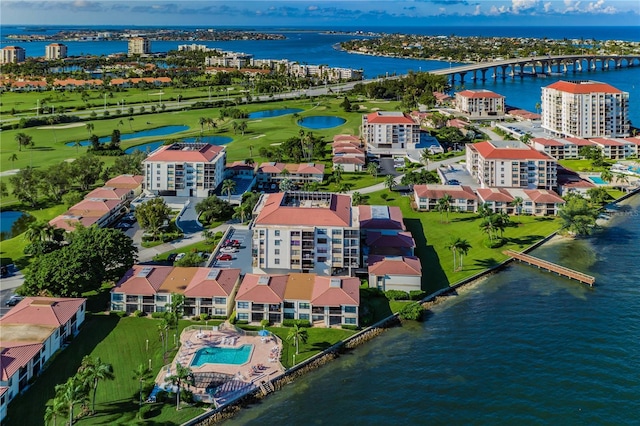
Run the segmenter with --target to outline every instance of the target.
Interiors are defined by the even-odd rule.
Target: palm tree
[[[306,344],[308,337],[308,333],[306,329],[301,327],[296,323],[290,330],[287,336],[286,341],[293,341],[295,345],[296,349],[296,355],[300,354],[299,353],[299,342],[301,341]]]
[[[457,251],[458,251],[460,263],[459,264],[459,269],[462,270],[463,268],[463,260],[464,256],[468,254],[469,251],[472,247],[470,243],[465,239],[460,239],[459,238]]]
[[[608,169],[602,172],[600,176],[601,179],[606,182],[609,183],[613,180],[613,176],[612,172]]]
[[[17,143],[18,143],[19,147],[19,151],[21,151],[22,146],[30,146],[32,143],[32,138],[31,136],[26,134],[26,133],[21,132],[16,134],[14,138]]]
[[[541,106],[540,102],[537,102],[535,105],[536,113],[540,113],[539,112],[541,108]]]
[[[396,183],[395,179],[393,175],[388,175],[385,177],[384,186],[391,192],[396,185]]]
[[[63,384],[57,385],[55,386],[56,398],[60,398],[61,400],[67,407],[69,418],[69,425],[73,425],[73,409],[75,404],[86,401],[87,399],[87,393],[84,385],[77,376],[72,376]]]
[[[333,168],[333,174],[334,180],[338,185],[342,180],[342,174],[344,170],[344,167],[340,164],[335,164]]]
[[[522,197],[516,196],[511,203],[515,208],[515,211],[517,215],[520,215],[521,214],[521,210],[523,203],[524,202]]]
[[[100,357],[93,359],[88,355],[83,358],[79,371],[84,381],[88,388],[93,390],[92,401],[92,406],[91,413],[95,415],[95,403],[98,384],[100,380],[112,380],[115,378],[111,364],[101,362]]]
[[[238,129],[244,137],[245,131],[246,131],[248,126],[246,121],[241,121],[238,125]]]
[[[90,122],[86,124],[85,127],[87,130],[90,137],[93,132],[94,128],[94,124]]]
[[[243,223],[244,223],[247,216],[251,214],[251,211],[249,210],[250,206],[249,204],[242,204],[234,208],[234,211],[233,218],[241,219],[239,220]]]
[[[428,168],[430,160],[430,157],[431,155],[427,149],[425,149],[421,151],[421,156],[420,158],[421,160],[425,165]]]
[[[250,152],[250,157],[253,157],[253,149],[254,147],[251,143],[250,145],[249,143],[248,148]]]
[[[626,175],[622,173],[617,173],[615,176],[616,182],[618,183],[622,183],[629,184],[629,177]]]
[[[448,214],[450,212],[451,208],[451,204],[453,200],[452,196],[449,194],[444,194],[443,197],[438,200],[438,206],[442,205],[443,208],[446,213],[447,217],[447,222],[449,221]]]
[[[53,239],[55,228],[47,222],[32,222],[29,226],[25,232],[23,237],[32,243],[39,241],[49,241]]]
[[[456,269],[456,253],[458,253],[461,240],[459,237],[457,237],[452,239],[447,247],[447,249],[451,251],[453,255],[453,270],[455,273]]]
[[[488,234],[489,240],[493,242],[493,237],[494,223],[493,216],[485,216],[483,220],[480,225],[480,227],[484,233]]]
[[[231,179],[226,179],[222,182],[222,186],[221,189],[222,193],[226,193],[228,197],[228,202],[230,202],[231,196],[231,194],[235,193],[236,185],[235,181]]]
[[[18,160],[18,158],[17,154],[13,153],[9,156],[9,161],[11,161],[12,165],[12,169],[14,165],[14,162]]]
[[[198,121],[201,128],[201,132],[200,132],[202,135],[204,128],[204,124],[205,124],[207,119],[204,117],[200,117]]]
[[[49,425],[51,422],[55,426],[57,425],[57,416],[63,416],[67,414],[67,405],[60,398],[56,397],[52,400],[51,404],[47,404],[44,417],[44,421],[45,425]]]
[[[75,141],[72,145],[76,147],[77,154],[79,151],[79,147],[83,146],[82,145],[80,141]]]
[[[140,364],[133,372],[133,379],[139,382],[139,407],[143,406],[142,405],[142,390],[144,382],[149,379],[151,372],[144,364]]]
[[[357,206],[363,203],[364,199],[364,197],[360,192],[356,191],[352,194],[352,204],[353,206]]]
[[[373,162],[369,162],[367,166],[366,171],[376,179],[377,177],[379,167],[378,164],[377,164]]]
[[[179,410],[180,408],[180,396],[182,384],[185,383],[193,385],[193,373],[191,369],[183,366],[177,361],[175,374],[171,375],[169,379],[177,388],[176,397],[176,409]]]

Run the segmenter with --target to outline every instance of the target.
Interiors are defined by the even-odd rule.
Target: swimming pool
[[[589,180],[598,185],[605,185],[608,183],[605,181],[601,178],[597,176],[589,176]]]
[[[253,345],[243,345],[239,347],[203,347],[197,351],[191,364],[194,367],[198,367],[208,363],[213,364],[223,364],[240,365],[248,362],[248,361],[253,349]]]

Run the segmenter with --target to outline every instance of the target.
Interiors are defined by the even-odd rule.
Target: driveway
[[[230,231],[227,238],[233,240],[238,240],[240,243],[240,248],[238,252],[232,254],[232,260],[226,261],[217,260],[216,258],[220,253],[216,252],[209,267],[228,268],[240,268],[242,274],[252,273],[252,232],[245,227],[243,228],[237,228],[234,226]]]
[[[173,208],[182,208],[180,206],[185,206],[180,215],[176,220],[176,224],[182,231],[186,235],[194,234],[203,230],[203,227],[198,220],[198,216],[194,207],[204,198],[192,197],[174,197],[166,196],[168,197],[163,197],[166,203]]]
[[[6,303],[9,299],[15,292],[15,289],[23,284],[24,278],[21,272],[13,267],[10,268],[10,272],[9,276],[4,277],[0,278],[0,316],[2,316],[8,312],[12,307],[6,305]]]
[[[379,175],[382,176],[390,175],[394,176],[398,176],[401,174],[395,169],[394,162],[394,158],[381,158],[379,162],[380,167],[379,168]]]

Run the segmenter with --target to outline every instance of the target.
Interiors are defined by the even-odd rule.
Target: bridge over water
[[[451,85],[455,85],[456,79],[463,84],[468,73],[472,81],[480,80],[484,82],[489,78],[495,79],[502,78],[502,79],[528,76],[549,75],[563,75],[569,72],[593,71],[599,68],[603,70],[616,69],[627,67],[640,66],[640,55],[558,55],[554,56],[549,55],[526,58],[518,58],[503,60],[496,60],[489,62],[483,62],[429,71],[433,74],[451,76]]]

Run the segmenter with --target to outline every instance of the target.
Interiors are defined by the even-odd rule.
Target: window
[[[280,259],[274,259],[274,263],[275,265],[279,265],[280,263]]]
[[[304,320],[309,320],[309,314],[299,314],[299,319]]]
[[[275,249],[274,252],[275,255],[279,255],[280,254],[280,250],[279,249]]]
[[[167,296],[165,295],[156,295],[156,301],[159,302],[166,302],[167,300]]]
[[[218,305],[225,304],[226,304],[226,298],[220,297],[216,297],[214,300],[214,304]]]
[[[344,312],[347,313],[356,313],[356,307],[354,306],[345,306],[344,308]]]
[[[310,305],[309,303],[301,302],[299,304],[299,309],[310,309]]]
[[[318,262],[325,262],[327,261],[327,257],[318,257]]]
[[[237,308],[240,309],[249,309],[249,302],[237,302]]]
[[[280,246],[281,241],[279,240],[275,240],[274,244],[276,245],[274,246]]]
[[[294,309],[295,307],[295,303],[293,302],[289,302],[285,301],[284,304],[284,308]]]
[[[275,236],[278,237],[280,236],[280,230],[275,230],[274,233]]]
[[[113,293],[112,296],[112,301],[122,301],[123,299],[123,294],[119,293]]]
[[[356,319],[355,317],[351,317],[349,318],[344,318],[344,323],[346,324],[350,324],[355,325],[356,323]]]
[[[238,320],[248,320],[248,313],[238,313],[237,316]]]
[[[293,312],[285,312],[284,315],[284,319],[294,319],[295,317]]]

